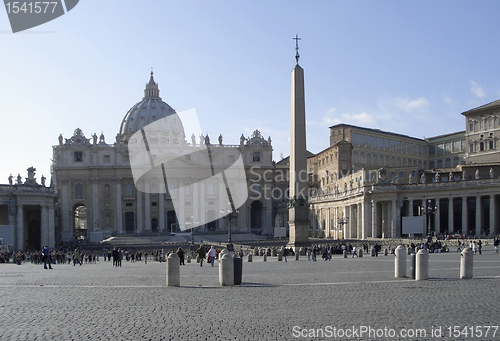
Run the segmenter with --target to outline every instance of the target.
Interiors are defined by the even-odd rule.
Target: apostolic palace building
[[[8,184],[0,185],[0,236],[17,250],[39,248],[45,244],[49,247],[97,232],[106,237],[112,234],[170,233],[189,229],[196,221],[207,220],[206,224],[196,227],[196,231],[227,231],[230,223],[233,232],[273,235],[275,226],[287,226],[288,217],[287,186],[288,158],[274,163],[271,137],[264,138],[257,129],[250,137],[242,135],[238,143],[226,144],[221,136],[199,136],[184,130],[182,124],[169,126],[165,131],[157,132],[149,142],[166,150],[210,145],[211,160],[198,154],[188,155],[169,162],[180,173],[188,173],[193,166],[216,169],[220,165],[233,162],[241,156],[246,174],[249,196],[232,221],[220,218],[220,213],[228,211],[228,203],[221,200],[220,185],[209,181],[201,183],[196,177],[174,179],[167,192],[161,191],[162,181],[147,180],[148,191],[138,190],[132,174],[128,145],[134,133],[143,131],[147,125],[175,114],[175,110],[160,98],[158,86],[152,75],[144,90],[144,97],[126,113],[113,140],[94,134],[88,136],[78,127],[71,135],[54,137],[52,173],[49,185],[43,177],[37,182],[34,167],[28,168],[28,177],[10,176]],[[341,239],[395,238],[407,235],[406,218],[415,218],[422,226],[421,235],[463,233],[474,236],[499,234],[500,156],[500,100],[463,112],[457,119],[464,119],[465,130],[425,139],[416,138],[395,133],[345,124],[339,124],[329,127],[329,141],[325,135],[325,149],[307,159],[309,182],[310,236]],[[186,208],[182,213],[176,213],[172,200],[183,202]],[[230,179],[226,187],[232,190],[233,186]]]

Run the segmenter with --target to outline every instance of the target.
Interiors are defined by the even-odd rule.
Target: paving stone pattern
[[[54,265],[54,270],[44,270],[43,265],[23,264],[0,264],[0,317],[0,340],[326,340],[500,340],[500,331],[481,337],[469,335],[433,337],[430,330],[440,327],[445,335],[448,327],[500,326],[500,256],[489,246],[474,259],[474,279],[459,280],[460,254],[455,252],[429,255],[429,281],[394,278],[394,255],[356,258],[336,256],[330,261],[309,261],[303,256],[298,262],[291,256],[287,262],[278,262],[277,257],[268,257],[265,263],[262,257],[254,256],[251,263],[243,261],[243,286],[223,287],[218,285],[218,268],[206,264],[202,268],[195,262],[181,266],[181,287],[166,287],[166,263],[123,262],[122,268],[113,268],[111,263],[100,260],[97,264],[71,265]],[[399,333],[401,329],[421,328],[426,330],[427,337],[378,337],[374,334],[356,335],[349,338],[315,334],[317,330],[356,329],[363,326],[376,330],[387,328]]]

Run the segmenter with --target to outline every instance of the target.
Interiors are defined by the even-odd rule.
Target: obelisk
[[[305,97],[304,88],[304,71],[299,65],[298,41],[300,38],[296,35],[296,65],[291,74],[291,117],[290,146],[289,207],[289,242],[288,247],[292,247],[296,250],[303,246],[309,245],[309,220],[308,187],[307,160],[306,147]]]

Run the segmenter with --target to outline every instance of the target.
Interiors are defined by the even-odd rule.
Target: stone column
[[[380,202],[381,210],[381,228],[382,238],[386,238],[388,237],[387,218],[388,217],[387,210],[387,205],[384,201]]]
[[[397,200],[392,200],[391,205],[391,224],[392,228],[391,229],[391,238],[395,238],[400,237],[400,230],[399,225],[400,219],[400,213],[397,206]]]
[[[158,193],[159,200],[158,205],[158,215],[159,225],[158,227],[160,232],[165,232],[166,227],[165,224],[165,195],[164,191]]]
[[[122,183],[121,179],[115,179],[115,188],[116,192],[115,199],[115,229],[118,233],[123,232],[122,201]]]
[[[87,231],[92,232],[94,231],[94,222],[96,222],[96,218],[100,223],[99,210],[99,200],[98,189],[99,179],[91,179],[92,197],[92,208],[91,221],[87,223],[89,227]]]
[[[363,223],[362,208],[363,204],[359,203],[357,205],[357,239],[363,239]]]
[[[183,178],[178,178],[177,189],[178,206],[179,206],[176,211],[177,217],[181,231],[185,229],[186,228],[185,221],[185,198]]]
[[[414,199],[412,198],[410,199],[409,200],[409,210],[408,215],[409,217],[413,217],[414,215],[413,207]]]
[[[61,231],[62,235],[61,236],[63,241],[71,241],[73,237],[73,230],[72,232],[73,223],[70,223],[70,213],[71,209],[69,205],[71,201],[70,194],[69,186],[70,184],[69,180],[61,180],[61,216],[62,222]]]
[[[437,207],[436,211],[435,209],[434,220],[435,223],[434,228],[434,234],[437,236],[440,232],[440,198],[436,198],[435,201],[435,207]]]
[[[271,196],[267,196],[269,197],[265,198],[266,202],[266,211],[264,227],[265,232],[267,229],[267,233],[269,233],[273,234],[273,229],[272,206],[272,200]]]
[[[199,184],[197,179],[193,179],[192,190],[192,197],[193,213],[194,221],[196,221],[201,222],[200,218],[199,207],[199,201],[200,199],[198,194],[199,188]]]
[[[482,219],[482,212],[481,208],[482,204],[481,200],[481,196],[477,195],[479,196],[476,196],[476,216],[475,223],[476,227],[475,234],[476,237],[480,237],[482,233],[482,223],[481,225]]]
[[[450,234],[454,232],[454,226],[453,207],[453,197],[449,197],[448,218],[448,233]]]
[[[141,188],[143,187],[138,184],[136,187],[136,192],[137,202],[136,211],[137,225],[137,229],[139,233],[143,232],[144,228],[144,218],[143,211],[144,213],[143,196],[143,192],[142,192],[137,188]],[[160,195],[163,196],[163,194]]]
[[[372,228],[372,232],[371,234],[372,238],[377,238],[378,236],[377,230],[378,230],[377,211],[377,202],[373,200],[372,199],[371,204]]]
[[[48,246],[49,242],[49,238],[48,217],[48,209],[46,205],[45,204],[40,206],[41,214],[41,243],[41,247]]]
[[[467,212],[467,208],[468,204],[467,201],[467,197],[462,197],[462,233],[468,235],[468,231]]]
[[[19,251],[24,250],[24,222],[23,205],[18,203],[17,205],[17,209],[16,230],[16,250]]]
[[[496,220],[495,201],[495,194],[491,194],[493,195],[490,195],[490,206],[489,210],[490,214],[490,226],[489,235],[496,235]]]
[[[362,229],[363,233],[362,235],[362,239],[367,239],[371,234],[372,222],[371,218],[372,216],[370,211],[371,207],[371,205],[370,201],[365,201],[361,204],[362,206],[362,213],[361,211],[362,219]]]
[[[145,180],[144,186],[145,190],[144,196],[145,196],[144,204],[145,208],[145,217],[144,215],[145,222],[144,227],[146,231],[151,231],[152,228],[151,223],[151,202],[150,197],[151,199],[150,189],[150,185],[149,180]]]
[[[48,247],[50,248],[54,248],[55,246],[55,216],[54,207],[55,206],[51,205],[48,208]]]
[[[200,188],[199,205],[200,203],[200,219],[199,221],[204,223],[204,224],[208,221],[207,220],[205,209],[206,196],[205,195],[205,184],[201,184],[199,188]],[[203,228],[203,230],[206,230],[206,225],[204,225]]]

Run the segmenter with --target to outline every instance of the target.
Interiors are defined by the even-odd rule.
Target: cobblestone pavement
[[[276,257],[269,257],[266,263],[261,256],[248,263],[245,256],[243,267],[243,286],[223,287],[218,285],[218,267],[200,266],[194,262],[181,267],[181,287],[166,287],[166,263],[123,262],[122,268],[113,268],[111,263],[100,260],[97,264],[71,265],[54,265],[54,270],[44,270],[43,265],[23,264],[0,264],[0,317],[0,340],[477,340],[500,340],[500,330],[494,330],[500,323],[500,254],[496,254],[492,247],[484,247],[484,253],[474,257],[474,279],[459,280],[460,253],[431,254],[429,260],[429,281],[394,278],[394,255],[357,258],[336,256],[330,261],[308,262],[304,256],[298,261],[290,257],[287,262],[278,262]]]

